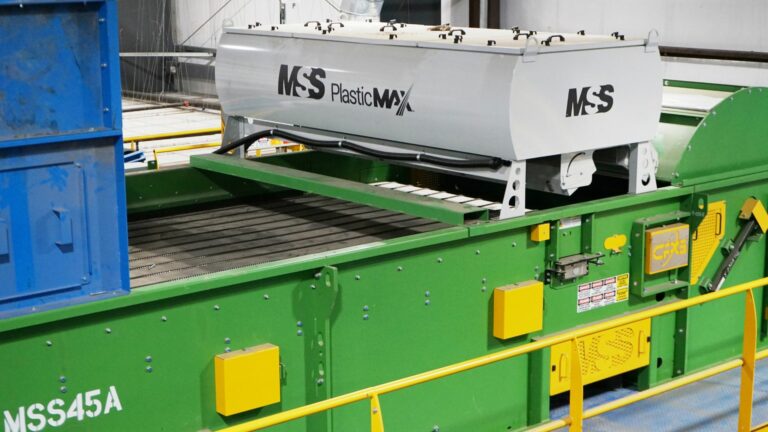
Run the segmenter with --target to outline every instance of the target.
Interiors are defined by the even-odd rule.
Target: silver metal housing
[[[576,188],[590,184],[594,165],[590,157],[595,150],[647,142],[653,138],[658,125],[662,92],[661,64],[654,31],[645,39],[624,40],[617,37],[543,33],[531,34],[523,30],[456,29],[415,25],[353,22],[331,23],[310,22],[305,24],[225,29],[219,44],[216,63],[216,83],[223,112],[261,129],[282,128],[319,137],[356,141],[392,151],[418,151],[457,158],[482,156],[520,162],[555,156],[580,162],[578,173],[566,162],[556,165],[547,178],[528,171],[529,187],[570,195]],[[508,183],[511,172],[508,166],[500,169],[438,169]]]

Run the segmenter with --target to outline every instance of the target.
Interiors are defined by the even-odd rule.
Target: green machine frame
[[[189,167],[128,175],[126,180],[130,219],[183,212],[227,202],[282,194],[288,189],[316,193],[442,221],[446,227],[419,234],[136,288],[128,295],[0,321],[0,411],[6,431],[36,430],[42,424],[64,430],[214,430],[535,340],[543,336],[706,293],[701,283],[693,283],[687,266],[656,275],[644,275],[642,261],[645,231],[679,221],[689,224],[692,238],[710,203],[725,201],[723,247],[744,225],[737,211],[750,196],[768,203],[768,121],[768,92],[764,89],[717,88],[730,92],[712,112],[664,112],[657,145],[661,159],[659,177],[663,184],[656,192],[638,195],[616,195],[597,188],[568,202],[555,203],[544,196],[529,199],[538,209],[514,220],[491,220],[486,212],[459,205],[429,202],[381,192],[363,183],[387,180],[407,182],[415,178],[412,170],[383,163],[312,152],[263,158],[256,162],[224,156],[197,157]],[[550,406],[549,349],[383,396],[388,431],[464,430],[483,431],[519,430],[548,420]],[[745,297],[741,294],[652,319],[649,364],[620,375],[626,384],[644,389],[740,356]],[[214,359],[218,354],[268,343],[280,347],[280,402],[231,416],[217,414]],[[544,281],[542,330],[505,340],[493,337],[493,289],[529,280]],[[275,431],[348,431],[368,428],[369,406],[363,402],[276,426]],[[630,286],[627,300],[579,312],[578,285],[629,273]],[[730,273],[726,286],[766,276],[766,240],[754,235]],[[587,264],[588,274],[568,281],[547,276],[560,260],[581,254],[601,256]],[[699,280],[712,277],[725,254],[716,251]],[[759,347],[768,347],[766,313],[759,313]],[[546,223],[549,227],[549,240],[534,241],[531,229]],[[452,179],[467,191],[497,193],[470,181]],[[607,249],[604,239],[624,235],[628,240],[624,246]],[[762,311],[768,311],[764,289],[756,289],[756,301]],[[709,90],[694,83],[667,83]]]

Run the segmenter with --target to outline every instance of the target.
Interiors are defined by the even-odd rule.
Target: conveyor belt
[[[345,248],[443,228],[449,226],[439,222],[335,199],[308,194],[304,194],[192,212],[135,221],[129,224],[130,252],[130,272],[132,288],[212,273],[220,271]]]

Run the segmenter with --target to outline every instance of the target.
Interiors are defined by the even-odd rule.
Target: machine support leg
[[[525,215],[526,173],[526,161],[512,161],[509,170],[509,174],[502,204],[502,208],[500,214],[500,219],[504,219],[521,216]]]
[[[629,167],[629,193],[636,194],[653,191],[657,189],[656,179],[655,177],[658,164],[658,155],[653,145],[649,142],[630,144]]]
[[[746,291],[743,346],[740,389],[738,431],[743,432],[751,431],[752,410],[756,357],[757,327],[755,301],[753,290]]]

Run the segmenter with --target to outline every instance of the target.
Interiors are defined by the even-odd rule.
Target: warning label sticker
[[[625,273],[617,276],[610,277],[579,285],[577,292],[577,312],[579,313],[606,306],[619,302],[628,300],[629,273]]]

